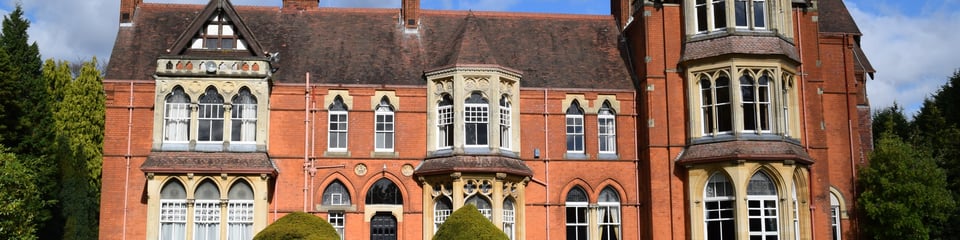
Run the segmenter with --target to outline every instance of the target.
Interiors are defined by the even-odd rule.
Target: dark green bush
[[[433,238],[433,240],[458,240],[463,239],[486,240],[509,240],[508,236],[497,227],[479,212],[476,207],[470,204],[467,204],[462,207],[451,214],[441,226]]]
[[[253,240],[340,240],[339,236],[331,224],[326,220],[308,213],[300,212],[293,212],[279,219],[258,233]]]

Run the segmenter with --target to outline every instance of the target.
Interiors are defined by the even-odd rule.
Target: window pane
[[[219,40],[215,38],[208,38],[206,39],[205,40],[205,47],[208,49],[217,49]]]
[[[765,2],[763,1],[754,1],[753,10],[754,14],[754,26],[758,28],[765,28]]]
[[[736,0],[735,3],[735,14],[736,26],[739,27],[746,27],[747,25],[747,4],[746,0]]]
[[[698,6],[696,7],[697,27],[697,31],[700,32],[706,31],[708,30],[707,25],[707,12],[706,5],[701,4],[703,3],[698,3]]]
[[[235,39],[229,38],[223,38],[225,39],[221,39],[221,48],[224,49],[234,49],[235,47]]]
[[[727,26],[726,21],[726,17],[725,0],[714,0],[713,4],[714,24],[714,28],[717,29],[724,28]]]

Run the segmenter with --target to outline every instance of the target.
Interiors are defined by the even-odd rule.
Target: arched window
[[[437,198],[434,206],[434,227],[433,231],[436,233],[452,212],[452,202],[448,197],[444,196],[439,196],[441,197]]]
[[[198,136],[198,141],[203,142],[218,142],[223,141],[224,110],[223,105],[224,101],[223,97],[219,94],[216,88],[211,86],[207,88],[204,94],[199,97],[198,122],[199,127]]]
[[[444,149],[445,148],[451,148],[453,144],[453,109],[452,111],[453,102],[450,96],[446,94],[441,96],[441,100],[438,104],[437,122],[438,132],[438,148]]]
[[[466,146],[488,146],[489,103],[479,92],[473,92],[465,101],[464,107],[465,141]]]
[[[322,205],[327,206],[347,206],[351,205],[351,198],[349,193],[345,186],[338,180],[335,180],[327,186],[322,195]],[[328,212],[328,220],[338,233],[341,239],[345,239],[345,212],[341,210],[332,210]]]
[[[196,199],[194,203],[194,240],[215,240],[219,239],[220,225],[220,193],[216,185],[211,181],[208,180],[203,182],[198,186],[194,195]]]
[[[336,206],[351,205],[351,198],[349,193],[345,186],[338,180],[335,180],[327,186],[323,193],[322,200],[322,205],[332,206]]]
[[[510,132],[511,124],[511,105],[509,101],[509,96],[505,95],[501,97],[499,106],[500,130],[500,147],[503,149],[510,149],[511,145],[511,136]]]
[[[715,173],[709,178],[704,191],[704,210],[706,234],[706,240],[731,240],[736,239],[735,214],[734,207],[734,193],[733,188],[727,177],[720,173]]]
[[[473,195],[465,200],[465,204],[470,204],[476,206],[480,213],[489,219],[488,220],[492,221],[492,206],[489,200],[484,197],[480,195]]]
[[[165,184],[160,193],[160,231],[159,235],[161,240],[179,240],[186,239],[187,210],[186,195],[184,187],[179,181],[172,180]]]
[[[599,152],[607,154],[616,154],[616,133],[615,112],[611,107],[609,101],[604,101],[598,112],[598,124]]]
[[[164,103],[165,107],[164,122],[164,142],[189,142],[190,116],[190,99],[181,86],[176,86],[170,94],[166,98]]]
[[[758,172],[753,175],[750,180],[747,189],[747,202],[749,225],[749,234],[751,239],[766,240],[773,240],[780,239],[779,233],[778,206],[777,190],[774,182],[770,179],[768,175],[762,172]]]
[[[254,206],[254,196],[252,188],[246,181],[240,180],[233,184],[228,193],[229,200],[228,205],[228,229],[227,236],[229,240],[247,240],[253,238]]]
[[[833,238],[835,240],[840,240],[842,237],[842,231],[840,223],[840,201],[838,197],[833,193],[830,194],[831,212],[831,226]]]
[[[588,199],[584,190],[578,186],[573,188],[568,192],[565,203],[566,207],[566,240],[587,240],[589,234],[587,229],[588,225],[588,218],[587,214],[588,208]]]
[[[703,134],[706,136],[729,133],[733,130],[732,122],[731,109],[730,87],[729,78],[725,75],[721,75],[712,80],[706,76],[701,77],[700,81],[702,118],[703,126]]]
[[[516,217],[515,210],[514,201],[510,198],[506,198],[503,203],[503,223],[502,221],[503,226],[503,230],[510,240],[515,239],[515,215]]]
[[[743,105],[743,126],[745,131],[760,132],[770,132],[770,121],[771,117],[770,106],[770,91],[769,82],[771,78],[765,73],[755,80],[752,76],[746,74],[740,77],[740,86]]]
[[[799,212],[799,204],[797,194],[797,187],[795,182],[792,186],[792,196],[793,214],[794,238],[795,240],[799,240],[800,239],[800,235]]]
[[[397,185],[391,181],[385,178],[379,180],[372,185],[368,191],[366,195],[366,204],[403,204],[402,195]]]
[[[348,110],[341,96],[336,96],[332,104],[328,108],[328,120],[329,126],[328,133],[329,137],[328,146],[328,151],[346,151],[347,146],[348,124]]]
[[[382,152],[394,152],[394,108],[390,103],[388,98],[384,95],[381,99],[375,111],[375,151]]]
[[[583,116],[584,112],[580,105],[579,101],[573,100],[566,111],[566,138],[567,152],[572,153],[584,153],[584,123]]]
[[[600,238],[602,240],[618,240],[622,239],[621,236],[620,225],[621,221],[620,212],[620,198],[617,192],[612,187],[607,187],[601,191],[598,201],[598,208],[597,210],[599,223],[598,223]]]
[[[257,101],[248,88],[245,87],[240,89],[239,93],[232,99],[232,106],[231,117],[232,121],[231,140],[233,142],[254,142],[256,139],[257,115]]]

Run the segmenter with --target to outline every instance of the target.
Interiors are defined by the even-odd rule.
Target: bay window
[[[779,215],[777,190],[775,185],[766,174],[762,172],[757,172],[750,178],[747,190],[747,207],[750,239],[767,240],[775,240],[779,239]]]
[[[479,92],[473,92],[464,104],[464,118],[465,130],[466,146],[484,146],[488,145],[489,106],[487,101]]]
[[[780,75],[776,74],[777,69],[771,68],[749,68],[737,70],[737,75],[731,76],[728,69],[724,69],[700,72],[695,72],[691,77],[691,84],[696,84],[696,90],[691,90],[691,95],[696,98],[689,102],[696,104],[691,112],[699,122],[692,128],[700,130],[693,133],[705,137],[715,137],[725,135],[735,135],[739,136],[754,135],[777,135],[788,136],[794,120],[791,113],[794,109],[791,105],[791,100],[794,96],[792,86],[792,75],[785,72]],[[732,78],[739,81],[731,81]]]
[[[438,144],[438,148],[444,149],[445,148],[451,148],[453,145],[453,138],[454,134],[453,129],[453,101],[449,95],[444,94],[441,98],[441,100],[438,104],[437,112]]]
[[[190,98],[184,91],[182,87],[176,86],[169,95],[165,98],[164,107],[164,121],[163,142],[178,142],[185,143],[189,141],[190,117],[191,112],[190,103]]]
[[[254,142],[256,139],[257,111],[257,101],[248,88],[241,88],[237,96],[234,97],[232,101],[231,120],[232,120],[231,141],[236,142]]]
[[[204,94],[200,96],[198,111],[198,125],[198,142],[223,142],[224,109],[224,100],[215,87],[208,87]]]

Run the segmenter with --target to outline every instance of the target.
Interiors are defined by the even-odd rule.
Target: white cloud
[[[855,4],[848,2],[848,7],[863,33],[862,46],[877,72],[875,80],[868,82],[868,93],[874,109],[886,107],[896,102],[906,108],[908,115],[914,114],[921,105],[924,98],[935,92],[960,66],[960,47],[955,46],[960,37],[960,9],[952,8],[937,8],[923,7],[923,9],[937,9],[933,12],[923,10],[914,16],[909,16],[892,7],[877,7],[877,12],[868,12],[860,8]]]
[[[26,15],[32,22],[28,31],[30,41],[38,44],[43,58],[52,58],[70,61],[81,61],[96,56],[102,60],[108,58],[117,32],[119,1],[74,1],[52,0],[38,0],[34,1],[20,1]],[[15,1],[11,0],[5,2],[5,11],[12,11]]]

